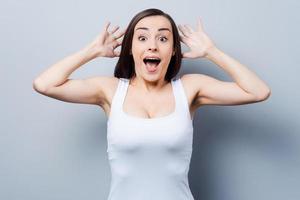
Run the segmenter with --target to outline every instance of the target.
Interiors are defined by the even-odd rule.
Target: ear
[[[175,54],[175,49],[172,54],[173,57]]]

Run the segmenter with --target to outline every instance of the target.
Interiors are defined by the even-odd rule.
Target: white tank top
[[[190,116],[188,102],[180,78],[171,80],[172,89],[175,99],[176,109],[170,114],[162,117],[148,118],[137,117],[124,112],[123,108],[123,104],[127,91],[130,79],[119,78],[118,86],[112,100],[110,115],[107,122],[107,150],[111,173],[111,179],[110,190],[108,200],[194,200],[193,196],[190,190],[188,180],[188,174],[192,151],[193,135],[193,120]]]

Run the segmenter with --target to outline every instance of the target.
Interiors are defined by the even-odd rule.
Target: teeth
[[[149,61],[156,61],[160,62],[160,59],[158,58],[146,58],[145,57],[144,62]]]
[[[152,58],[145,58],[145,60],[158,60],[160,59]]]

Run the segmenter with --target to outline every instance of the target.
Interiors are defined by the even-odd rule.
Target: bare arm
[[[206,58],[213,62],[222,68],[226,72],[230,75],[235,82],[228,82],[224,84],[224,88],[220,87],[219,89],[225,91],[227,88],[232,95],[236,94],[236,97],[240,97],[243,98],[242,94],[244,93],[244,97],[253,95],[254,99],[259,101],[267,99],[270,95],[270,89],[264,81],[259,78],[256,74],[247,67],[217,48],[215,47],[207,51],[207,55]],[[207,81],[214,85],[215,84],[217,89],[218,85],[223,81],[217,81],[212,78],[207,78]]]
[[[125,33],[119,31],[113,38],[113,34],[120,28],[117,26],[108,33],[108,28],[110,23],[106,23],[105,27],[98,37],[93,42],[77,52],[64,58],[48,68],[35,79],[33,83],[33,88],[38,92],[44,95],[57,99],[68,102],[80,103],[97,104],[101,103],[104,99],[103,88],[109,79],[109,77],[93,77],[82,79],[69,79],[69,77],[75,70],[96,57],[112,57],[119,56],[119,52],[115,52],[114,49],[121,45],[121,41],[116,41]]]
[[[92,59],[92,56],[88,50],[89,49],[83,49],[75,53],[64,58],[48,68],[37,77],[34,81],[33,85],[35,90],[42,93],[46,92],[49,88],[53,87],[57,87],[63,84],[67,81],[67,79],[73,72],[84,64],[88,62]]]
[[[250,103],[266,100],[271,95],[271,91],[267,84],[262,80],[252,71],[240,63],[217,48],[204,31],[200,19],[196,31],[187,25],[178,27],[183,35],[181,35],[181,40],[192,49],[191,51],[183,53],[183,57],[188,58],[196,58],[203,57],[208,59],[216,64],[220,67],[233,78],[234,82],[227,82],[221,81],[209,76],[200,74],[190,74],[185,77],[192,81],[192,85],[196,87],[197,94],[196,99],[196,104],[197,106],[209,104],[220,105],[234,105]]]

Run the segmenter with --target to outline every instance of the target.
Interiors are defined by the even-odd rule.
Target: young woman
[[[112,173],[112,181],[108,199],[113,200],[153,200],[190,200],[194,199],[190,191],[187,178],[192,150],[193,126],[193,115],[196,109],[204,105],[235,105],[265,101],[270,95],[270,89],[255,73],[217,48],[204,31],[199,19],[196,31],[187,25],[178,27],[181,34],[177,31],[177,26],[169,15],[158,9],[147,9],[137,14],[131,21],[125,31],[118,31],[119,25],[109,30],[110,22],[106,23],[104,29],[96,39],[81,50],[65,58],[52,66],[35,79],[33,86],[36,91],[44,95],[67,102],[91,104],[100,106],[105,112],[108,118],[107,129],[108,154]],[[186,74],[178,78],[174,77],[179,73],[182,58],[207,58],[222,68],[233,78],[235,82],[224,82],[203,74]],[[93,77],[76,80],[68,78],[72,72],[87,62],[98,57],[115,57],[119,57],[113,77]],[[181,41],[190,48],[189,52],[181,53]],[[121,52],[116,51],[117,46],[121,46]]]

